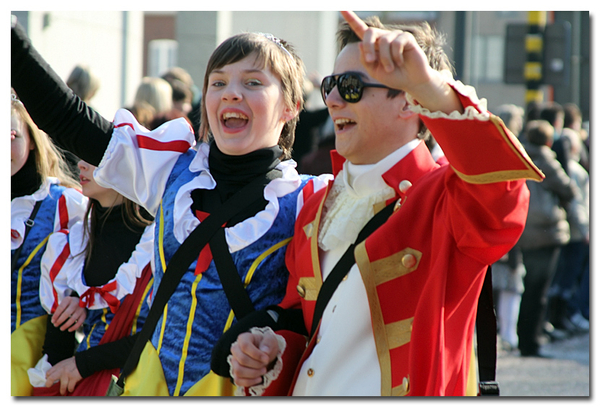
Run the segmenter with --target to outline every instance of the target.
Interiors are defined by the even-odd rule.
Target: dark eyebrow
[[[255,68],[251,69],[247,69],[242,72],[244,73],[264,73],[263,70]],[[212,73],[208,74],[210,75],[214,73],[222,74],[226,73],[221,69],[216,69],[210,72]]]

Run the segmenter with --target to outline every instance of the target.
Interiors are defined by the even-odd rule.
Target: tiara
[[[274,36],[273,34],[267,33],[259,32],[256,34],[263,36],[271,41],[275,43],[283,50],[287,53],[289,57],[293,59],[293,57],[291,54],[285,47],[279,38]]]

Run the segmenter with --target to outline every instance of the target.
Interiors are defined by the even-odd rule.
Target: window
[[[148,76],[152,76],[157,77],[161,75],[169,69],[177,65],[177,57],[178,45],[177,41],[168,39],[160,39],[156,40],[149,41],[148,58]]]
[[[479,82],[502,82],[503,78],[504,44],[504,38],[501,36],[489,35],[491,36],[477,36],[474,40],[474,46],[472,62],[472,70]]]

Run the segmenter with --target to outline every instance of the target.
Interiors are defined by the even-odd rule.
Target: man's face
[[[372,164],[378,162],[410,140],[403,140],[399,133],[399,128],[405,125],[399,117],[399,113],[405,102],[405,95],[401,94],[392,99],[387,97],[388,89],[365,87],[361,99],[356,103],[348,103],[340,95],[336,86],[326,98],[326,104],[334,124],[336,137],[336,149],[341,155],[354,164]],[[362,80],[367,83],[380,83],[368,75],[360,60],[360,53],[358,44],[350,44],[341,51],[336,60],[333,75],[337,75],[347,72],[360,73]]]

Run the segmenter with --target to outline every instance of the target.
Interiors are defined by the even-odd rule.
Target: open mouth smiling
[[[238,112],[227,112],[222,114],[221,119],[225,127],[235,129],[240,128],[244,126],[248,123],[249,118],[242,113]]]
[[[339,118],[334,121],[335,126],[338,131],[342,131],[348,127],[356,125],[356,122],[346,118]]]

